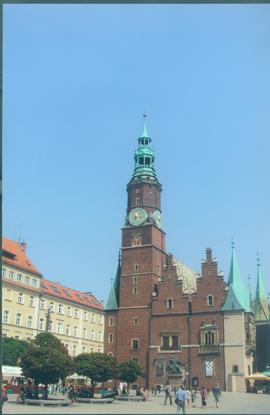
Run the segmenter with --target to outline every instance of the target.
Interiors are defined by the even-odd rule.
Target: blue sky
[[[266,288],[270,291],[269,155],[270,71],[270,5],[4,5],[4,54],[3,171],[4,177],[3,234],[12,239],[24,238],[27,242],[29,256],[45,277],[83,291],[91,291],[106,302],[111,280],[115,273],[127,200],[126,187],[134,168],[133,156],[143,124],[142,115],[145,105],[148,109],[148,128],[156,155],[156,172],[163,186],[162,201],[164,228],[167,234],[167,251],[198,271],[207,246],[212,248],[226,279],[230,270],[231,238],[235,238],[236,251],[242,278],[251,277],[254,290],[256,273],[256,253],[259,249]]]

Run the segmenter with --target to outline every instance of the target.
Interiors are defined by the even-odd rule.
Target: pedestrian
[[[185,393],[183,385],[181,385],[177,391],[176,393],[176,397],[175,402],[177,406],[177,414],[180,414],[181,409],[183,414],[184,415],[186,414],[185,404],[186,400],[186,393]]]
[[[72,405],[74,403],[75,391],[73,384],[72,384],[69,389],[68,392],[68,397],[70,400]]]
[[[165,393],[165,398],[164,405],[166,405],[167,401],[168,397],[170,401],[170,405],[172,405],[171,389],[171,384],[170,386],[168,380],[167,382],[164,389]]]
[[[221,389],[219,384],[217,382],[216,384],[213,388],[213,393],[216,404],[217,409],[219,407],[219,403],[221,398]]]
[[[202,408],[206,407],[207,403],[207,398],[208,394],[207,393],[207,388],[206,390],[205,386],[202,386],[200,393],[201,395],[201,408]]]
[[[6,389],[4,385],[2,385],[2,407],[4,403],[4,402],[8,400],[7,393]]]
[[[197,393],[196,389],[192,389],[191,394],[192,407],[196,407],[196,397],[197,399],[196,393]]]
[[[185,388],[186,400],[186,407],[190,407],[191,399],[191,393],[189,389],[187,388]]]

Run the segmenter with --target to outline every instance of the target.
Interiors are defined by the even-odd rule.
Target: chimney
[[[25,253],[26,252],[27,244],[26,242],[21,242],[20,244],[21,250]]]

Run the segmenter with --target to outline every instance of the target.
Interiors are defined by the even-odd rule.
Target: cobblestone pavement
[[[3,410],[3,414],[176,414],[176,404],[164,406],[164,394],[155,396],[150,396],[149,400],[145,402],[130,402],[116,401],[111,404],[95,404],[75,403],[69,407],[39,407],[17,404],[15,402],[16,396],[11,394],[9,401],[4,403]],[[197,399],[196,408],[187,408],[187,414],[264,414],[270,414],[270,395],[262,395],[238,393],[223,392],[222,400],[219,408],[216,408],[212,394],[208,397],[207,408],[201,409],[199,399]]]

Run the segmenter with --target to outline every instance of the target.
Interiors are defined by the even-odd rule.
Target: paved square
[[[93,404],[75,403],[69,407],[53,407],[47,408],[16,404],[15,402],[16,396],[14,395],[10,396],[9,401],[4,403],[3,410],[3,414],[176,414],[176,405],[164,405],[164,394],[156,396],[151,396],[149,401],[143,402],[130,402],[116,401],[111,404]],[[187,414],[266,414],[270,414],[270,395],[263,395],[240,393],[223,392],[222,400],[219,408],[216,408],[212,394],[208,397],[207,408],[201,409],[199,396],[196,403],[196,408],[187,408]]]

